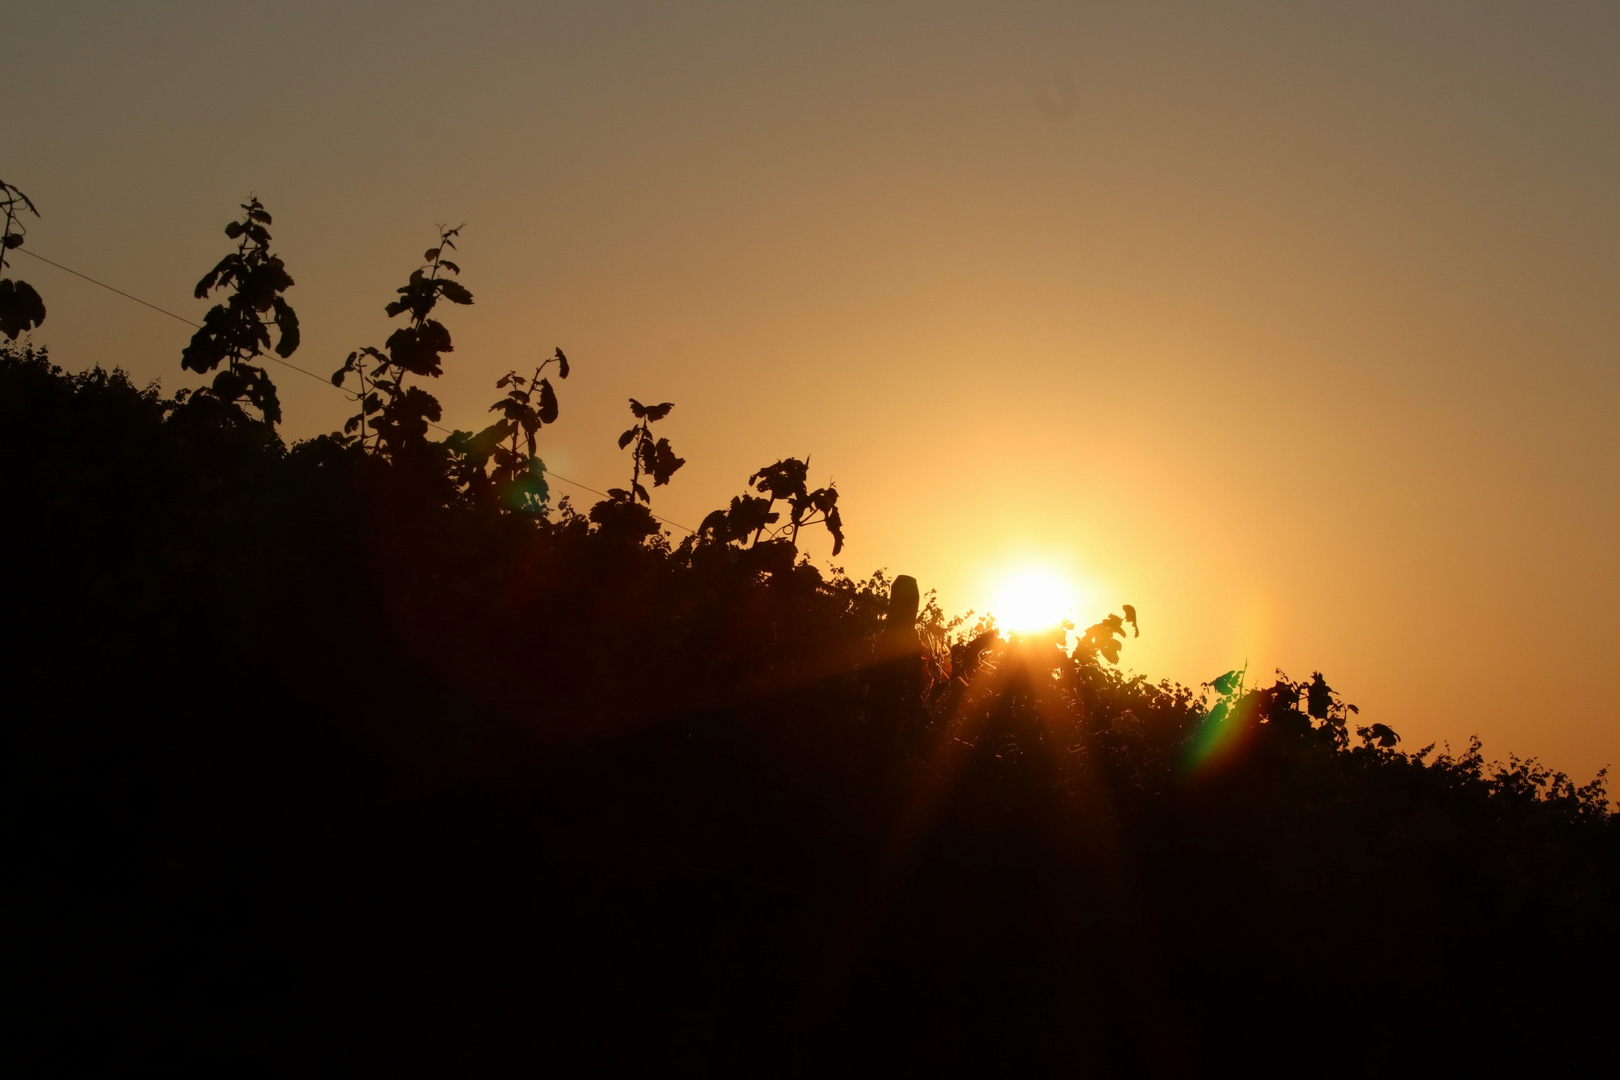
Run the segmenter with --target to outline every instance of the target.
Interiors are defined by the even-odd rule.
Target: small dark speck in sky
[[[1073,76],[1068,71],[1059,69],[1054,71],[1035,100],[1037,107],[1045,118],[1055,123],[1066,121],[1074,115],[1078,107],[1078,94]]]

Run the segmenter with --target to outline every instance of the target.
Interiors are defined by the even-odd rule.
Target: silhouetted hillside
[[[29,349],[0,356],[0,450],[7,624],[3,834],[7,1057],[24,1073],[209,1068],[218,1074],[532,1071],[550,1066],[766,1073],[940,1066],[1150,1075],[1245,1063],[1310,1074],[1558,1066],[1604,1049],[1614,1006],[1619,851],[1601,780],[1581,789],[1533,764],[1400,750],[1394,731],[1350,712],[1321,677],[1248,686],[1232,672],[1203,692],[1123,677],[1113,663],[1136,612],[1102,620],[1072,646],[949,630],[908,581],[824,574],[763,530],[771,513],[842,532],[831,488],[811,492],[794,461],[768,467],[694,538],[672,546],[647,513],[643,478],[665,483],[680,461],[649,429],[666,406],[637,406],[632,485],[586,514],[547,504],[532,433],[557,412],[521,379],[500,433],[411,442],[409,419],[287,447],[226,391],[171,402],[115,373],[66,374]]]

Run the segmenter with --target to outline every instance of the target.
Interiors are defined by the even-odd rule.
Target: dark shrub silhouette
[[[512,1072],[546,1063],[759,1072],[941,1068],[1171,1074],[1216,1067],[1339,1073],[1565,1067],[1604,1045],[1614,1006],[1619,852],[1602,776],[1583,787],[1533,762],[1399,749],[1399,735],[1380,722],[1347,732],[1352,709],[1322,678],[1249,687],[1247,671],[1226,672],[1198,690],[1122,673],[1131,606],[1078,633],[1013,637],[946,619],[911,578],[824,572],[797,553],[798,529],[820,522],[842,542],[834,491],[808,488],[808,463],[786,458],[750,477],[754,491],[705,519],[700,535],[672,545],[646,504],[683,462],[651,429],[671,408],[632,403],[632,483],[583,515],[534,489],[536,433],[557,417],[548,381],[507,376],[495,426],[432,442],[439,405],[405,377],[433,377],[450,336],[430,315],[439,299],[472,299],[443,276],[451,229],[389,310],[412,320],[380,350],[357,350],[336,380],[355,378],[362,405],[350,431],[286,447],[261,423],[218,423],[113,371],[64,372],[31,346],[0,353],[0,492],[13,515],[4,544],[8,703],[3,723],[7,1054],[21,1073],[175,1070],[238,1073]],[[213,321],[227,371],[251,368],[270,292]],[[221,410],[245,401],[271,421],[274,398],[258,368],[211,392]]]

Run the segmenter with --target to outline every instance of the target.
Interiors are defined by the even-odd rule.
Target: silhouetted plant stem
[[[459,267],[442,255],[445,250],[454,250],[454,239],[461,227],[439,227],[438,245],[424,253],[424,266],[419,266],[384,311],[391,317],[409,313],[408,324],[394,331],[381,349],[369,346],[349,353],[343,366],[331,376],[334,385],[342,386],[350,372],[358,375],[361,383],[360,410],[345,425],[343,438],[361,432],[360,446],[391,457],[426,444],[428,427],[439,420],[443,412],[436,397],[406,382],[409,375],[437,378],[442,372],[440,356],[453,349],[449,331],[430,316],[440,299],[466,306],[473,302],[471,294],[461,283],[442,278],[441,269],[459,274]],[[366,424],[373,413],[379,418],[377,424]]]
[[[38,211],[26,195],[15,187],[0,181],[0,203],[5,209],[4,233],[0,240],[0,335],[13,341],[19,334],[42,324],[46,316],[46,309],[37,291],[27,282],[5,278],[4,272],[8,265],[6,253],[22,245],[25,233],[18,212],[19,205],[38,217]]]
[[[684,459],[676,457],[666,437],[654,439],[649,425],[666,417],[673,407],[673,403],[668,402],[646,407],[632,397],[629,402],[633,416],[641,422],[620,435],[618,444],[621,449],[631,446],[632,458],[632,481],[629,489],[608,489],[612,498],[624,501],[650,503],[650,495],[639,481],[642,474],[653,477],[655,487],[665,485],[675,472],[685,463]]]
[[[279,399],[273,382],[264,367],[250,363],[271,346],[269,327],[275,327],[279,336],[273,351],[285,360],[300,346],[300,331],[297,316],[282,294],[295,284],[281,260],[269,250],[271,216],[253,195],[242,205],[243,217],[224,226],[227,237],[238,241],[238,246],[199,281],[193,294],[200,300],[219,289],[230,289],[228,297],[205,314],[202,324],[182,353],[181,368],[203,374],[225,365],[208,386],[191,395],[240,410],[243,403],[259,410],[261,421],[272,428],[281,420]]]

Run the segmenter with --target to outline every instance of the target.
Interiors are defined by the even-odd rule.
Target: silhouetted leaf
[[[194,298],[203,300],[215,286],[225,266],[224,261],[200,279],[194,290]]]
[[[668,483],[673,474],[684,465],[685,459],[675,456],[667,439],[660,438],[656,443],[649,472],[654,476],[655,486],[661,486]]]
[[[780,519],[780,515],[770,509],[770,500],[754,496],[745,495],[732,498],[727,514],[728,529],[726,539],[740,542],[744,541]]]
[[[750,481],[758,491],[764,492],[777,499],[790,499],[805,496],[806,481],[808,466],[806,462],[791,458],[780,460],[757,471],[750,477]]]
[[[453,350],[448,330],[435,320],[426,320],[416,326],[399,327],[384,343],[391,363],[413,374],[435,378],[441,374],[440,355]]]
[[[346,377],[350,372],[354,371],[358,356],[358,352],[351,352],[348,356],[344,365],[332,374],[331,381],[333,385],[341,387]]]
[[[291,356],[299,346],[301,340],[298,319],[295,312],[279,295],[273,301],[276,323],[280,334],[275,352],[284,358]]]
[[[46,309],[38,293],[26,282],[0,278],[0,332],[9,340],[13,340],[20,334],[42,324],[46,316]]]
[[[1332,689],[1325,681],[1321,673],[1316,672],[1306,690],[1307,696],[1307,710],[1310,716],[1319,720],[1327,720],[1332,706]]]
[[[568,378],[570,370],[568,359],[562,350],[558,346],[555,350],[554,358],[557,362],[559,367],[559,377],[564,379]]]
[[[711,511],[701,522],[698,531],[701,536],[713,536],[723,539],[727,539],[728,515],[726,509]]]
[[[540,422],[544,424],[551,424],[556,422],[559,414],[559,408],[557,399],[549,380],[542,379],[540,383],[540,402],[538,412]]]

